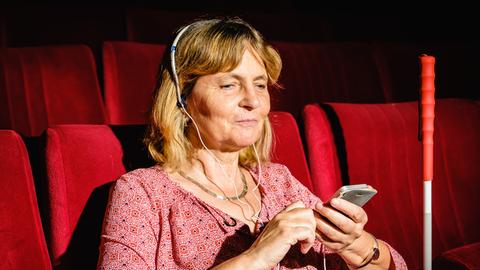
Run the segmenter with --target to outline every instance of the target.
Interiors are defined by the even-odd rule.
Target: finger
[[[332,241],[328,241],[327,239],[323,240],[320,240],[322,244],[323,244],[328,248],[336,252],[343,250],[345,247],[346,246],[342,243]],[[317,236],[317,239],[320,239],[320,236]]]
[[[324,217],[320,216],[319,216],[317,217],[316,218],[317,222],[316,227],[316,232],[322,241],[329,242],[344,242],[343,240],[348,236],[336,226],[331,221]]]
[[[302,226],[300,226],[295,229],[298,233],[298,240],[300,243],[300,249],[303,254],[306,254],[313,246],[316,238],[315,231],[315,230],[310,227]]]
[[[297,208],[304,208],[306,207],[304,203],[301,201],[297,201],[287,206],[284,210],[285,211],[290,211]]]
[[[324,222],[325,222],[332,226],[337,228],[343,232],[346,233],[350,233],[355,230],[358,226],[354,221],[343,213],[338,211],[339,210],[334,209],[329,206],[325,206],[323,207],[318,212],[319,216],[317,216],[317,219],[322,218]]]
[[[315,205],[315,209],[314,210],[318,211],[322,209],[324,207],[324,203],[320,200],[318,201],[317,201]]]
[[[331,201],[330,205],[334,208],[342,212],[349,217],[356,223],[361,223],[365,224],[367,221],[367,215],[365,211],[360,207],[348,201],[341,199],[336,198],[332,200]]]
[[[289,219],[299,222],[306,222],[310,224],[314,228],[316,225],[315,216],[315,212],[310,208],[304,207],[306,208],[294,208],[288,211],[285,211],[288,213],[286,213],[289,217]]]
[[[310,208],[295,208],[285,213],[283,213],[281,218],[283,221],[281,226],[296,227],[306,227],[311,229],[314,235],[316,229],[317,223],[314,211]]]
[[[339,251],[345,248],[345,244],[341,242],[335,241],[331,239],[327,236],[321,232],[317,231],[315,233],[317,239],[323,244],[330,249],[335,251]]]
[[[334,243],[334,241],[324,234],[318,230],[316,230],[315,235],[318,240],[319,240],[323,243]]]

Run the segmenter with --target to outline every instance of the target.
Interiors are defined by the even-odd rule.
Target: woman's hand
[[[315,207],[316,212],[315,217],[317,223],[316,228],[317,237],[329,248],[336,252],[350,265],[360,265],[364,259],[368,256],[371,251],[371,243],[368,233],[364,232],[364,227],[368,220],[367,214],[361,207],[342,199],[333,199],[327,207],[320,202],[318,202]]]
[[[306,208],[303,202],[299,201],[291,204],[278,214],[269,222],[253,244],[244,254],[249,257],[253,262],[254,269],[270,269],[280,262],[292,246],[299,242],[302,253],[307,253],[314,243],[315,239],[315,231],[317,223],[314,216],[314,212],[311,208]]]

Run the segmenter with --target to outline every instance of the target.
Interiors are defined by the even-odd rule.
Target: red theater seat
[[[304,105],[318,101],[339,102],[366,102],[373,103],[385,101],[385,97],[377,69],[377,65],[373,55],[373,47],[367,43],[306,43],[284,42],[273,42],[273,46],[279,51],[283,64],[283,69],[278,82],[286,89],[278,91],[272,91],[272,110],[290,111],[295,117],[300,116]]]
[[[46,141],[46,157],[47,185],[49,193],[49,221],[50,232],[49,246],[54,263],[64,269],[95,269],[98,256],[98,251],[102,222],[108,195],[108,184],[126,172],[122,163],[122,150],[119,142],[108,126],[102,125],[60,125],[48,129]]]
[[[306,136],[312,173],[314,177],[331,168],[325,166],[326,162],[318,162],[332,157],[330,150],[318,146],[314,139],[324,135],[314,134],[325,122],[323,117],[328,116],[339,159],[336,169],[345,171],[343,182],[352,184],[367,183],[373,186],[379,191],[377,196],[365,206],[370,221],[367,225],[367,229],[390,243],[404,256],[410,269],[418,269],[422,268],[423,202],[423,189],[421,161],[421,143],[417,140],[418,132],[418,102],[413,102],[386,104],[356,104],[336,103],[322,104],[323,109],[315,105],[308,105],[304,110]],[[437,99],[435,110],[434,155],[434,177],[432,186],[433,220],[433,256],[437,258],[446,251],[480,241],[480,216],[476,214],[480,203],[479,189],[480,169],[480,107],[478,102],[464,99]],[[466,258],[472,260],[472,256],[480,262],[478,244],[471,248],[465,248]],[[338,184],[337,178],[333,177],[332,181]]]
[[[336,139],[332,131],[332,127],[336,122],[330,122],[327,114],[317,105],[308,104],[304,107],[303,116],[306,143],[308,151],[308,156],[313,189],[315,193],[325,202],[342,184],[342,173],[339,167],[339,159],[337,158]]]
[[[0,203],[0,253],[2,257],[0,261],[0,269],[6,270],[29,269],[52,269],[51,265],[37,203],[35,188],[28,156],[24,143],[18,133],[12,130],[0,130],[0,170],[1,174]]]
[[[103,44],[104,84],[105,100],[105,105],[109,118],[110,124],[119,125],[146,124],[149,119],[149,112],[152,102],[152,98],[159,66],[165,49],[165,45],[146,44],[133,42],[120,42],[108,41]]]
[[[478,69],[473,63],[479,62],[480,57],[476,52],[478,47],[474,44],[466,43],[396,43],[376,43],[374,46],[374,56],[382,86],[386,95],[386,102],[404,102],[418,99],[419,80],[420,68],[418,56],[425,53],[435,56],[437,64],[435,68],[436,77],[435,82],[436,87],[435,94],[436,98],[454,98],[479,99],[479,91],[474,87],[477,82],[477,77]],[[346,102],[355,102],[353,99]]]
[[[294,176],[308,188],[313,191],[313,188],[304,150],[302,141],[297,123],[291,114],[287,112],[280,112],[276,111],[274,112],[270,112],[269,117],[274,135],[272,154],[272,161],[286,165]]]
[[[431,51],[428,45],[397,43],[382,43],[374,45],[373,55],[377,66],[377,71],[379,75],[379,79],[385,94],[385,102],[401,102],[417,100],[419,96],[419,85],[418,74],[420,74],[420,69],[418,56],[423,52]],[[438,83],[437,87],[441,87]]]
[[[84,45],[67,45],[65,46],[54,46],[19,48],[7,48],[0,53],[0,104],[3,109],[0,118],[0,128],[6,128],[15,130],[25,136],[38,136],[49,126],[56,124],[105,124],[105,118],[101,94],[97,79],[95,62],[90,48]]]

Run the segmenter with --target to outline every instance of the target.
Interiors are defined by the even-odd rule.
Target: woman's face
[[[258,139],[262,131],[264,122],[270,109],[270,101],[267,86],[268,78],[264,65],[258,57],[247,49],[244,54],[240,63],[236,68],[229,72],[224,72],[203,76],[198,79],[187,101],[189,112],[197,124],[203,139],[208,148],[223,151],[237,151],[255,143]],[[197,136],[192,124],[191,135]]]

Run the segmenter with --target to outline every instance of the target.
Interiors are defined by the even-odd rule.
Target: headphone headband
[[[177,95],[177,106],[182,108],[185,109],[186,105],[186,101],[184,97],[182,97],[180,88],[178,75],[176,69],[175,56],[177,45],[178,42],[180,38],[184,33],[190,26],[191,25],[187,25],[179,31],[179,32],[175,38],[170,49],[171,68],[176,89]]]

